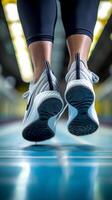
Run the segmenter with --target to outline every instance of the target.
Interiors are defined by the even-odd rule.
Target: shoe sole
[[[90,134],[96,131],[98,127],[98,125],[90,116],[89,111],[88,111],[91,105],[93,104],[94,100],[94,96],[91,90],[88,88],[81,85],[82,86],[76,86],[69,89],[66,94],[66,100],[69,105],[73,106],[72,109],[75,108],[77,110],[77,114],[76,117],[74,117],[72,121],[69,122],[68,127],[69,132],[73,134],[78,136],[82,136]]]
[[[51,98],[47,99],[41,103],[37,111],[39,114],[39,118],[24,129],[22,134],[24,138],[25,139],[31,141],[39,142],[42,141],[52,138],[55,134],[55,133],[48,125],[48,121],[51,117],[55,116],[61,111],[63,106],[61,100],[57,98]]]

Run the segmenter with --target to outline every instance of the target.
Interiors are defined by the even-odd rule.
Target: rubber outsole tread
[[[82,86],[75,86],[68,90],[67,94],[66,92],[66,97],[67,103],[77,109],[78,113],[76,117],[70,122],[69,121],[68,128],[69,132],[75,135],[80,136],[87,135],[92,133],[96,131],[98,127],[98,125],[95,121],[90,118],[88,114],[88,110],[92,104],[94,100],[94,96],[92,92],[89,88]]]
[[[52,117],[56,115],[61,111],[62,107],[62,103],[60,99],[56,98],[50,98],[46,100],[39,106],[38,111],[39,115],[39,119],[38,119],[24,129],[22,134],[25,139],[31,141],[39,142],[52,138],[55,134],[55,133],[48,125],[48,120]]]

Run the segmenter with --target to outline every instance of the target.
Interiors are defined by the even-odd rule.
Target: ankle
[[[76,61],[75,55],[73,58],[70,58],[68,66],[68,71],[73,63],[74,62]],[[87,59],[81,58],[80,57],[80,62],[82,62],[85,67],[88,68],[87,63]]]
[[[35,63],[34,70],[34,82],[37,82],[39,79],[44,70],[45,70],[46,66],[46,62],[48,62],[50,65],[50,62],[46,60],[43,61],[43,62],[36,64]]]
[[[38,67],[34,68],[34,82],[36,83],[39,79],[41,75],[45,69],[45,65],[44,67]]]

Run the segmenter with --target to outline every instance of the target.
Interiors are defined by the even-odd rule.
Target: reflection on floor
[[[95,134],[89,136],[81,137],[76,137],[69,134],[65,128],[65,122],[61,121],[57,128],[57,132],[56,137],[48,141],[41,143],[37,144],[33,144],[24,140],[20,133],[20,124],[16,123],[0,129],[0,199],[3,200],[111,200],[112,198],[112,135],[111,130],[103,127],[98,130]]]

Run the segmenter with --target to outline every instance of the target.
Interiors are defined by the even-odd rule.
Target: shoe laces
[[[98,75],[97,75],[93,72],[89,70],[90,72],[91,74],[92,72],[92,83],[95,84],[99,82],[99,78]]]
[[[29,87],[27,91],[25,92],[24,93],[22,96],[24,99],[28,99],[29,95],[30,95],[32,86],[34,85],[34,81],[32,80],[29,85]]]
[[[29,93],[29,90],[25,92],[22,96],[24,99],[28,99],[30,91]]]

